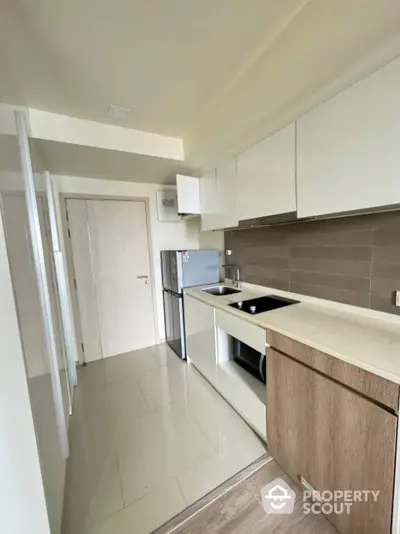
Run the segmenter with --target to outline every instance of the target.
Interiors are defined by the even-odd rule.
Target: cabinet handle
[[[259,366],[259,371],[260,375],[264,381],[266,379],[263,372],[263,364],[265,359],[265,355],[261,353],[260,355]]]

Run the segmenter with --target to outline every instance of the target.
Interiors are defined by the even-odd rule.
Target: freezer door
[[[182,255],[181,251],[171,250],[161,251],[161,258],[162,278],[163,288],[178,294],[182,293],[183,286],[182,265]]]
[[[219,250],[194,250],[182,251],[182,261],[181,261],[183,276],[183,280],[182,287],[190,287],[208,284],[217,283],[220,281],[220,265]]]
[[[162,250],[160,253],[161,264],[162,278],[162,287],[168,289],[170,289],[171,281],[171,267],[170,269],[171,261],[171,252],[173,251],[166,250]]]
[[[172,251],[171,256],[171,282],[170,287],[171,291],[178,294],[182,294],[183,289],[184,285],[183,280],[182,264],[182,260],[183,252],[179,251]]]
[[[165,328],[166,342],[179,357],[186,360],[185,334],[184,323],[183,301],[183,297],[168,291],[163,290],[165,322]]]

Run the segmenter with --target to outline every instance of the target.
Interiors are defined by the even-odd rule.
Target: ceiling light
[[[126,120],[127,117],[130,112],[130,109],[114,105],[109,105],[109,108],[108,115],[117,120]]]

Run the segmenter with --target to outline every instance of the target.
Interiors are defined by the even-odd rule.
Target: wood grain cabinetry
[[[326,516],[342,534],[390,534],[392,513],[395,460],[397,416],[382,406],[335,380],[274,349],[269,349],[267,359],[267,422],[268,450],[285,471],[296,481],[300,483],[301,477],[316,490],[372,490],[380,492],[376,503],[372,498],[367,502],[353,502],[349,514],[332,515]]]
[[[268,344],[281,352],[290,356],[302,363],[318,371],[360,393],[395,411],[398,411],[399,397],[399,385],[389,381],[372,373],[366,371],[344,361],[326,354],[311,347],[296,341],[286,336],[270,331],[267,334],[267,340]]]

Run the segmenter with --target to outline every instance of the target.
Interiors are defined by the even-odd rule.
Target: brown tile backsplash
[[[231,249],[233,255],[226,257],[226,263],[235,264],[241,268],[242,279],[248,282],[354,305],[383,311],[400,315],[400,308],[394,306],[393,291],[400,290],[400,211],[377,214],[371,214],[325,220],[293,223],[281,226],[229,231],[225,231],[225,249]]]

